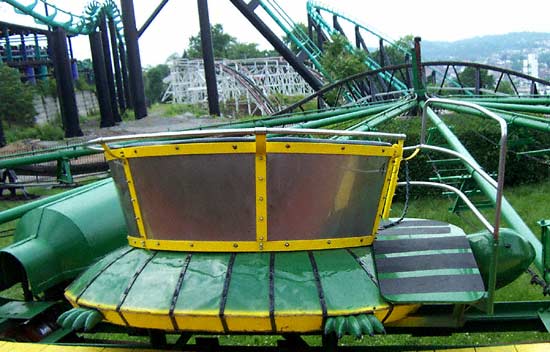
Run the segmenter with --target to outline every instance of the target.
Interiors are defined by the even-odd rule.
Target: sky
[[[478,36],[522,31],[543,32],[550,32],[550,0],[499,1],[495,0],[462,0],[458,1],[432,0],[413,1],[409,0],[374,1],[366,0],[325,0],[323,3],[383,36],[395,40],[405,35],[411,34],[432,41],[454,41]],[[197,0],[170,0],[156,19],[139,40],[142,64],[144,67],[164,63],[169,56],[174,53],[181,54],[188,45],[189,38],[199,32]],[[221,23],[224,27],[225,32],[235,37],[241,42],[259,43],[261,49],[271,49],[269,44],[228,0],[209,0],[210,23]],[[306,23],[306,0],[276,0],[282,9],[296,22]],[[16,14],[8,3],[0,3],[0,21],[41,27],[26,16]],[[137,25],[139,29],[161,0],[134,0]],[[63,9],[79,14],[88,0],[48,0]],[[79,59],[90,57],[89,43],[86,37],[81,36],[73,41],[75,56]],[[367,45],[376,45],[375,37],[367,38]],[[266,17],[266,22],[273,28],[277,26]],[[22,4],[32,3],[32,0],[20,0]],[[345,27],[351,34],[352,26]],[[274,29],[275,33],[282,34],[280,30]]]

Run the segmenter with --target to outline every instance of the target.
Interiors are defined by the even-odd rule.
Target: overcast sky
[[[425,40],[451,41],[489,34],[501,34],[520,31],[550,32],[550,0],[501,1],[493,0],[462,0],[458,1],[432,0],[415,1],[407,0],[376,1],[364,0],[337,0],[324,3],[371,29],[392,39],[397,39],[408,34],[420,36]],[[189,37],[199,32],[197,0],[170,0],[156,20],[143,35],[139,42],[143,66],[164,63],[167,57],[173,53],[181,54],[187,45]],[[234,7],[229,0],[209,0],[211,22],[223,24],[225,31],[243,42],[252,42],[259,43],[261,48],[268,49],[269,45]],[[276,0],[286,13],[296,22],[306,22],[306,0]],[[138,29],[161,0],[134,0]],[[37,26],[32,20],[16,14],[9,5],[0,2],[0,20],[8,22]],[[81,13],[86,0],[50,0],[50,2],[75,13]],[[76,57],[80,59],[90,56],[88,39],[83,37],[73,42]],[[34,2],[31,0],[19,0],[24,4]],[[268,22],[272,27],[276,27],[272,22]]]

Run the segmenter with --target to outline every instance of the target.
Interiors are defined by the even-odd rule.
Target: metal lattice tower
[[[220,102],[224,104],[228,109],[253,115],[258,113],[267,114],[273,113],[278,107],[278,103],[273,103],[277,96],[304,96],[312,93],[311,88],[295,70],[283,59],[278,57],[238,60],[226,60],[216,61],[216,72]],[[206,81],[204,75],[203,60],[198,60],[175,59],[171,64],[170,74],[166,81],[170,84],[163,97],[163,101],[170,101],[174,103],[199,104],[207,102]]]

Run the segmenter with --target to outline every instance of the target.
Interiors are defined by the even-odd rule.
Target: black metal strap
[[[125,251],[109,263],[106,264],[101,270],[97,272],[95,276],[91,279],[77,296],[75,303],[78,303],[79,300],[85,292],[95,281],[98,277],[102,274],[112,265],[127,254],[135,249],[134,247],[130,247]]]
[[[389,308],[387,313],[384,318],[383,318],[381,322],[384,323],[385,323],[388,318],[392,315],[394,309],[394,305],[390,302],[388,302]]]
[[[147,265],[159,252],[155,252],[155,253],[149,256],[135,272],[133,276],[122,295],[120,301],[116,307],[116,311],[122,319],[127,326],[129,325],[127,321],[123,315],[120,310],[128,295],[128,294],[136,280]]]
[[[169,313],[170,318],[175,331],[180,331],[176,321],[174,314],[175,309],[177,301],[178,300],[183,281],[190,263],[192,257],[192,253],[189,253],[186,258],[182,267],[175,289],[174,293],[172,297]]]
[[[312,268],[317,290],[321,307],[323,319],[323,326],[324,326],[326,318],[327,318],[327,308],[324,293],[322,286],[318,269],[317,264],[314,257],[313,252],[309,251],[308,252],[308,253]]]
[[[275,304],[274,275],[275,257],[275,253],[270,253],[269,274],[269,312],[271,327],[274,334],[277,330],[275,318]]]
[[[227,334],[228,330],[227,322],[225,318],[225,310],[230,283],[231,279],[232,271],[236,256],[236,253],[232,253],[230,257],[225,278],[220,305],[219,315],[224,330]]]
[[[355,259],[365,272],[367,275],[376,286],[378,287],[378,281],[374,275],[370,272],[368,267],[367,266],[351,249],[347,248],[347,252]]]

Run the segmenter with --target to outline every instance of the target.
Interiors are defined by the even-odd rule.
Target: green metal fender
[[[102,256],[126,243],[126,225],[115,187],[110,178],[84,190],[39,207],[26,213],[18,222],[13,244],[0,250],[0,290],[6,289],[19,282],[27,282],[33,296],[73,278]]]
[[[497,279],[496,288],[501,288],[512,282],[526,271],[535,258],[535,250],[532,244],[512,229],[504,228],[500,228],[497,271]],[[490,264],[493,250],[493,235],[487,231],[483,231],[468,236],[472,250],[476,259],[480,272],[486,285],[488,280]]]

